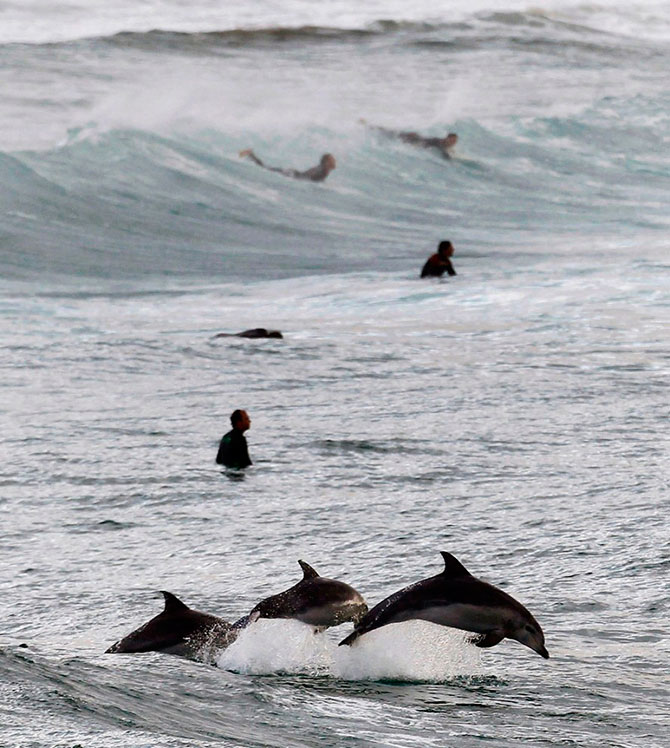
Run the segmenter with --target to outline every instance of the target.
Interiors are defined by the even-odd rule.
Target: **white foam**
[[[317,673],[329,670],[332,660],[329,641],[323,634],[315,634],[313,628],[298,621],[262,619],[245,629],[237,640],[218,657],[217,664],[221,667],[238,672],[249,674],[288,673]]]
[[[468,634],[421,621],[409,621],[381,628],[363,636],[350,647],[339,647],[336,652],[333,675],[352,680],[444,681],[459,675],[476,675],[482,672],[481,651],[467,642]]]
[[[352,647],[339,647],[337,642],[347,633],[342,631],[315,634],[310,626],[294,621],[264,619],[247,628],[236,642],[218,657],[217,664],[226,669],[247,674],[296,673],[322,674],[349,680],[387,680],[440,682],[462,675],[478,675],[483,672],[480,650],[468,643],[466,633],[419,621],[412,621],[383,628],[362,636]]]

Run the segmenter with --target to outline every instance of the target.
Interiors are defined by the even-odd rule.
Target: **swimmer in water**
[[[231,337],[238,337],[255,339],[258,338],[269,338],[282,339],[283,337],[281,331],[275,330],[269,330],[265,328],[253,328],[237,333],[219,333],[213,336],[214,338]]]
[[[421,272],[420,278],[431,277],[441,277],[445,272],[451,276],[455,276],[456,272],[451,262],[454,251],[453,244],[449,241],[442,241],[438,246],[438,252],[430,256],[424,265]]]
[[[248,158],[258,165],[268,170],[275,172],[297,179],[307,180],[317,182],[324,181],[332,170],[336,168],[336,159],[330,154],[325,154],[321,157],[320,164],[305,171],[300,171],[293,169],[286,169],[267,166],[256,156],[252,149],[247,149],[239,152],[239,156]]]
[[[444,158],[449,159],[452,157],[450,151],[455,146],[458,141],[458,135],[455,133],[448,133],[444,138],[422,136],[415,132],[393,130],[378,126],[369,126],[370,128],[387,136],[397,138],[404,142],[424,148],[430,148],[438,150]],[[360,123],[367,125],[366,121],[361,118]]]
[[[221,438],[216,458],[216,463],[230,468],[243,469],[253,464],[249,456],[247,442],[244,434],[250,427],[251,422],[250,418],[245,410],[235,410],[230,417],[232,429]]]

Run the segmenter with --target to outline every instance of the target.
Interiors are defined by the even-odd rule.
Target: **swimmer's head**
[[[234,429],[243,432],[249,429],[251,422],[250,418],[245,410],[240,410],[238,409],[233,412],[230,417],[231,423]]]
[[[444,139],[444,148],[447,149],[454,147],[458,140],[458,135],[455,133],[449,133]]]
[[[322,156],[320,161],[320,165],[329,172],[336,168],[336,160],[332,154],[327,153]]]
[[[438,248],[438,253],[443,256],[452,257],[454,253],[454,249],[451,241],[446,240],[439,243]]]

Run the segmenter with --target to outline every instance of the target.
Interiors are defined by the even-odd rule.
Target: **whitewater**
[[[0,747],[387,746],[565,746],[656,748],[667,745],[669,639],[668,412],[670,301],[670,16],[666,2],[435,2],[270,0],[227,4],[212,0],[23,2],[0,4],[0,326],[3,342],[0,453]],[[487,651],[474,648],[463,633],[414,620],[372,632],[351,649],[337,647],[350,625],[317,634],[296,621],[260,621],[208,665],[159,654],[105,655],[108,646],[159,612],[167,589],[195,608],[233,621],[301,577],[298,559],[357,588],[370,604],[441,569],[440,551],[451,551],[474,574],[507,591],[530,609],[545,630],[548,662],[510,639]],[[213,457],[235,407],[249,410],[251,467],[242,474],[220,471]],[[322,184],[292,180],[239,157],[249,147],[271,166],[304,170],[332,152],[338,165]],[[451,160],[377,132],[371,125],[435,136],[460,135]],[[419,280],[419,269],[444,238],[453,241],[455,277]],[[253,327],[280,329],[284,339],[215,338]]]

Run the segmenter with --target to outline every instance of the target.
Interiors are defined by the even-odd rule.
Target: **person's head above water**
[[[320,161],[320,165],[329,172],[336,168],[336,160],[332,154],[327,153],[322,156]]]
[[[439,243],[438,248],[438,252],[441,256],[446,257],[452,257],[454,253],[454,248],[451,241],[446,240]]]
[[[243,432],[249,429],[251,421],[250,418],[245,410],[240,410],[238,409],[233,412],[230,417],[231,423],[234,429]]]
[[[443,141],[445,150],[453,147],[457,143],[458,139],[458,135],[455,133],[448,133],[446,137],[445,137]]]

